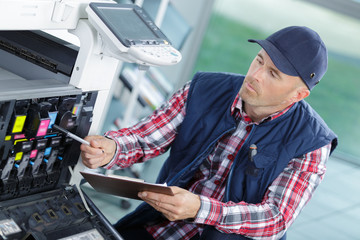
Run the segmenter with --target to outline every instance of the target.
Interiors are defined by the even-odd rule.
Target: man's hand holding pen
[[[94,169],[103,166],[107,164],[111,161],[114,156],[116,149],[116,142],[111,139],[107,138],[103,136],[93,135],[95,136],[88,136],[84,138],[84,139],[90,143],[90,146],[89,146],[85,144],[81,144],[80,148],[81,150],[81,156],[83,163],[86,167]]]

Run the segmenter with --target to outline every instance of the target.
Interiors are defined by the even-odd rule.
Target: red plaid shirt
[[[325,165],[329,156],[330,144],[307,154],[299,158],[292,159],[282,173],[278,176],[267,190],[261,203],[257,204],[249,204],[245,202],[221,202],[224,196],[226,180],[236,154],[244,142],[254,124],[260,124],[265,121],[269,121],[284,114],[291,106],[282,111],[270,116],[258,123],[254,123],[242,110],[242,102],[238,95],[232,106],[232,113],[238,124],[236,129],[219,140],[212,152],[200,167],[189,185],[188,190],[200,196],[201,206],[195,219],[171,222],[166,220],[162,222],[147,226],[148,232],[152,234],[155,239],[190,239],[198,233],[201,234],[204,225],[213,225],[221,232],[241,234],[254,239],[279,239],[290,226],[308,201],[324,176],[326,169]],[[109,131],[105,135],[116,140],[118,150],[113,160],[108,164],[107,169],[126,168],[137,162],[142,162],[155,157],[167,151],[177,134],[177,130],[186,114],[185,107],[190,83],[187,83],[184,87],[174,94],[171,99],[151,115],[132,127],[115,131]]]

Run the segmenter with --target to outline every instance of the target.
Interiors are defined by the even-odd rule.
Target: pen
[[[254,157],[257,153],[257,146],[255,144],[251,144],[250,147],[249,155],[249,159],[252,163],[254,161],[253,159]]]
[[[251,144],[249,148],[249,156],[250,165],[249,163],[246,170],[246,174],[251,175],[257,177],[260,171],[260,169],[256,167],[255,163],[254,162],[254,158],[257,153],[257,146],[255,144]]]
[[[81,138],[65,129],[57,125],[53,124],[53,128],[62,132],[66,134],[66,136],[67,136],[79,142],[90,146],[90,143],[87,141]]]

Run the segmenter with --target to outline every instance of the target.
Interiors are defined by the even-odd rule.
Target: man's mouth
[[[251,91],[253,92],[257,92],[253,85],[249,84],[251,83],[246,82],[246,88]]]

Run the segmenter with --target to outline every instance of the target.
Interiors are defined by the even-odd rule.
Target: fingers
[[[95,147],[94,146],[94,145],[89,146],[85,144],[81,144],[80,149],[83,152],[90,157],[91,155],[95,156],[100,155],[104,152],[101,148]],[[91,141],[91,143],[93,142],[95,141]]]
[[[140,193],[139,194],[140,199],[141,198],[151,205],[155,207],[162,208],[170,211],[173,210],[176,205],[176,199],[170,196],[170,197],[167,195],[150,192],[142,192]]]
[[[88,139],[90,143],[90,147],[91,146],[95,148],[101,148],[105,147],[103,146],[105,141],[103,140],[105,140],[103,136],[89,136],[84,139]]]
[[[101,164],[104,160],[104,158],[105,154],[103,153],[101,149],[97,149],[87,146],[83,147],[83,146],[80,147],[83,149],[85,149],[85,150],[82,150],[81,155],[82,160],[85,166],[93,169],[103,165],[105,164]],[[90,148],[88,149],[85,148]]]
[[[103,162],[105,162],[103,157],[95,158],[86,159],[82,157],[83,161],[83,164],[87,167],[91,169],[95,169],[101,166],[106,165],[106,163],[103,164]]]
[[[139,193],[139,197],[143,199],[145,201],[156,210],[162,213],[165,217],[171,221],[174,221],[180,219],[180,215],[181,215],[173,204],[164,201],[164,198],[159,197],[159,198],[153,196],[153,198],[148,198],[148,193],[150,193],[150,195],[153,195],[149,192],[142,192],[143,193]]]
[[[145,201],[154,208],[161,213],[171,221],[179,220],[184,219],[193,218],[196,216],[201,204],[199,196],[192,193],[184,189],[176,187],[171,187],[174,193],[174,196],[165,195],[152,192],[143,192],[139,193],[139,197]]]
[[[162,203],[162,206],[167,206],[168,208],[181,204],[179,201],[179,199],[181,200],[178,195],[180,193],[179,188],[181,191],[181,188],[175,187],[171,187],[172,190],[174,194],[174,196],[169,196],[169,195],[152,192],[146,191],[139,193],[139,197],[147,201],[148,202],[152,203],[155,205],[159,205],[159,203]]]
[[[90,142],[90,146],[83,143],[80,147],[82,160],[85,166],[89,168],[96,168],[105,165],[110,162],[110,161],[113,157],[115,153],[116,148],[116,144],[113,140],[106,138],[102,136],[88,136],[84,139]]]

